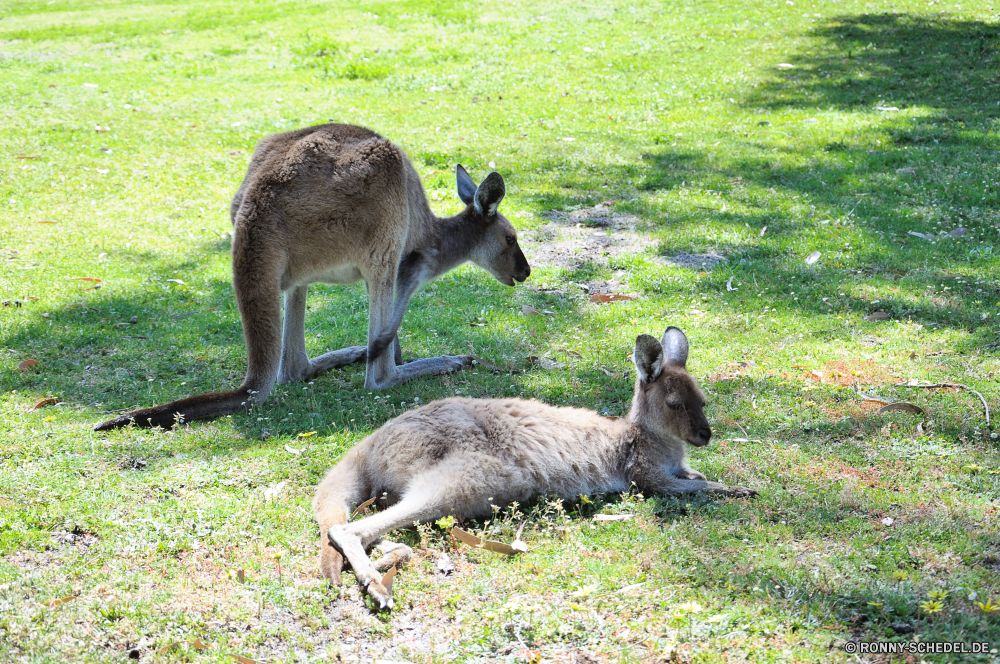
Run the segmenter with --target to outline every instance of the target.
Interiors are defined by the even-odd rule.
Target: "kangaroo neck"
[[[426,223],[420,244],[411,248],[422,253],[429,269],[428,279],[433,279],[469,260],[479,236],[465,212],[449,217],[438,217],[432,214]]]

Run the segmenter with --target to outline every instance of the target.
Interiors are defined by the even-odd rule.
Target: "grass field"
[[[843,644],[860,640],[990,642],[984,655],[914,655],[904,661],[999,662],[1000,634],[1000,454],[977,393],[996,406],[1000,313],[1000,6],[982,2],[602,2],[338,2],[0,1],[0,661],[233,661],[229,653],[260,661],[761,662],[890,661],[889,656],[847,655]],[[473,352],[505,369],[422,379],[378,394],[364,390],[363,365],[327,373],[306,385],[279,386],[255,412],[169,431],[91,432],[110,413],[239,384],[246,354],[230,281],[228,206],[256,142],[269,133],[332,120],[371,126],[408,150],[439,213],[455,213],[454,166],[461,161],[478,180],[495,164],[509,187],[501,210],[517,225],[533,276],[513,290],[467,265],[424,289],[413,301],[400,333],[405,357]],[[529,397],[623,415],[631,397],[630,351],[637,333],[660,334],[672,323],[692,340],[692,369],[704,386],[716,440],[692,454],[692,465],[714,479],[759,490],[753,501],[625,495],[572,504],[542,501],[466,527],[509,542],[524,516],[530,553],[513,559],[454,546],[437,525],[397,535],[421,553],[394,582],[397,611],[379,614],[365,606],[349,573],[339,589],[319,579],[310,498],[321,476],[349,447],[398,412],[446,395]],[[311,287],[306,341],[311,354],[363,342],[367,309],[363,287]],[[926,412],[883,412],[863,395],[912,402]],[[959,383],[970,389],[900,387],[910,381]],[[594,522],[601,512],[636,514],[631,522]],[[446,550],[458,569],[446,577],[434,570]],[[626,294],[635,299],[595,305],[590,296]]]

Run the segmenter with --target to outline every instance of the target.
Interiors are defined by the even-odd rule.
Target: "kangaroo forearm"
[[[654,493],[665,495],[680,495],[696,493],[700,491],[717,492],[724,492],[726,487],[720,483],[699,479],[660,478],[650,487]]]

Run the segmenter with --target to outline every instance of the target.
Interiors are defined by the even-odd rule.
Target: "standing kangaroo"
[[[366,389],[386,388],[418,376],[453,371],[472,363],[472,356],[441,356],[402,363],[397,332],[411,296],[421,285],[470,260],[510,287],[527,279],[531,270],[518,244],[514,227],[497,209],[506,192],[502,176],[492,171],[478,187],[461,165],[457,165],[457,190],[466,210],[442,219],[431,212],[418,174],[401,149],[371,130],[350,125],[328,124],[269,136],[259,143],[231,205],[233,282],[248,352],[248,367],[244,383],[236,390],[199,395],[126,414],[95,426],[98,431],[129,425],[170,428],[177,422],[217,418],[263,402],[276,382],[287,383],[308,379],[320,372],[367,358]],[[311,359],[306,355],[304,325],[308,284],[316,282],[348,284],[364,279],[369,295],[368,344],[331,351]],[[284,327],[282,332],[281,294],[284,298]]]
[[[378,572],[408,559],[412,551],[403,544],[381,543],[385,555],[373,563],[365,553],[385,532],[452,515],[467,518],[490,516],[492,504],[525,503],[536,495],[552,493],[567,501],[583,495],[626,491],[633,483],[643,492],[675,495],[705,490],[730,496],[752,496],[757,492],[741,487],[726,487],[691,469],[686,461],[686,445],[707,446],[712,433],[703,411],[704,397],[686,368],[688,341],[681,329],[668,327],[660,342],[648,334],[637,337],[633,358],[637,371],[632,407],[628,417],[614,421],[591,411],[517,399],[481,400],[454,398],[434,402],[391,420],[352,449],[319,483],[312,510],[321,530],[320,563],[322,575],[337,584],[345,556],[360,582],[381,608],[393,606]],[[349,506],[386,492],[394,506],[348,525]]]

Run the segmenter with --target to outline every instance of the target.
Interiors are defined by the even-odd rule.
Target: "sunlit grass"
[[[971,391],[897,388],[905,380],[962,383],[996,404],[1000,160],[997,75],[1000,28],[994,7],[904,2],[885,8],[859,3],[500,4],[407,0],[345,4],[286,2],[234,3],[10,2],[0,5],[0,453],[0,659],[38,661],[147,659],[209,661],[228,651],[272,662],[330,658],[485,661],[566,661],[580,653],[613,661],[849,661],[840,647],[848,638],[998,643],[995,504],[1000,486],[996,442]],[[502,209],[518,227],[533,270],[528,283],[510,290],[473,267],[462,267],[415,296],[401,331],[405,357],[472,352],[505,369],[501,375],[478,369],[368,393],[360,366],[329,373],[308,384],[281,386],[254,412],[169,432],[92,433],[90,426],[115,411],[236,385],[246,369],[242,333],[230,283],[228,208],[255,144],[268,133],[332,120],[367,125],[402,145],[414,160],[437,212],[455,213],[454,166],[460,161],[479,179],[495,164],[509,185]],[[623,416],[630,406],[633,338],[680,325],[692,339],[691,367],[706,389],[715,441],[691,457],[708,476],[761,491],[753,502],[722,502],[700,497],[612,496],[574,505],[539,502],[471,527],[509,541],[523,517],[532,553],[512,560],[453,547],[440,528],[397,534],[422,552],[393,586],[400,609],[390,616],[370,614],[352,584],[332,590],[318,579],[310,498],[325,470],[363,436],[404,410],[446,395],[521,396]],[[306,339],[310,354],[362,342],[367,312],[364,287],[311,287]],[[570,233],[609,233],[629,251],[583,251],[549,264],[539,258]],[[863,395],[914,402],[926,414],[878,413]],[[585,289],[603,284],[636,299],[596,306]],[[587,212],[603,202],[622,226],[594,226]],[[459,567],[450,578],[435,575],[435,558],[447,549]],[[636,513],[629,523],[595,524],[597,511]],[[546,371],[530,357],[546,357],[566,367]],[[15,367],[29,357],[40,363],[24,373]],[[49,395],[63,403],[30,410]],[[553,315],[524,316],[523,304]]]

